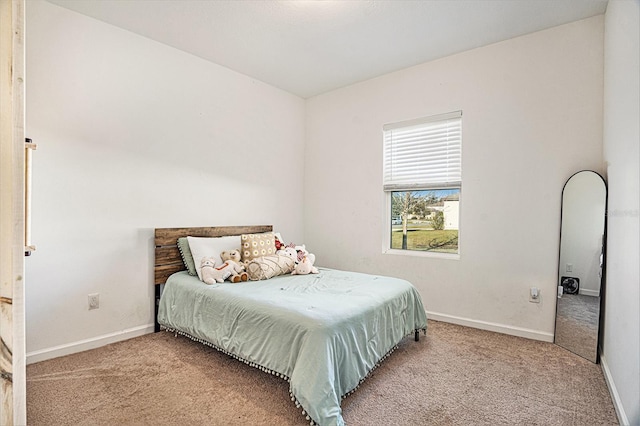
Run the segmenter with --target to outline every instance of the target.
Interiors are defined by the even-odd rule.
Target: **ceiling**
[[[607,0],[422,0],[350,1],[314,0],[310,1],[162,0],[47,0],[53,3],[179,49],[305,98],[401,69],[460,52],[570,22],[605,13]]]

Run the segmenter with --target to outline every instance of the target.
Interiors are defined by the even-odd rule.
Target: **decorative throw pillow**
[[[256,258],[275,254],[276,250],[275,245],[275,238],[273,233],[265,233],[261,234],[245,234],[241,235],[241,249],[242,261],[246,263]]]
[[[187,237],[182,237],[178,239],[177,244],[179,250],[184,264],[189,274],[189,275],[196,276],[197,274],[192,254],[188,242]]]
[[[246,264],[246,271],[250,280],[264,280],[269,279],[275,276],[287,274],[292,272],[295,266],[294,260],[289,257],[280,255],[271,255],[267,256],[255,258]]]
[[[192,255],[196,271],[199,279],[202,280],[201,269],[201,261],[203,257],[214,257],[216,260],[216,265],[223,264],[219,254],[223,251],[227,251],[237,249],[240,243],[238,236],[214,237],[194,237],[188,236],[187,238],[189,247]]]

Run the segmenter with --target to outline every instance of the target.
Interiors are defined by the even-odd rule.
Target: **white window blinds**
[[[461,111],[414,120],[391,124],[384,126],[384,175],[383,190],[388,191],[400,191],[437,188],[459,188],[461,184]]]

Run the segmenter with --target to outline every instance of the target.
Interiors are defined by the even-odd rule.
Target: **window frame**
[[[383,254],[387,254],[444,259],[451,260],[459,260],[461,255],[462,240],[461,237],[463,224],[462,211],[463,200],[462,175],[462,110],[449,113],[436,115],[385,125],[383,127],[383,181],[382,190],[383,200],[382,204],[384,208],[382,230],[383,234],[382,249]],[[402,128],[406,128],[418,125],[447,120],[453,118],[460,118],[460,137],[459,141],[460,153],[460,179],[455,186],[449,182],[442,182],[440,185],[431,183],[425,185],[417,184],[409,184],[405,186],[398,186],[391,188],[385,188],[385,181],[387,170],[387,161],[386,154],[387,144],[385,138],[385,132],[390,129]],[[458,221],[458,248],[457,253],[449,253],[433,251],[403,249],[391,248],[392,228],[391,220],[392,220],[391,201],[393,192],[408,191],[446,190],[447,189],[459,189]]]

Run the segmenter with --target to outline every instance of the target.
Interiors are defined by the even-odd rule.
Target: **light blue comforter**
[[[318,275],[285,275],[262,281],[252,281],[235,284],[227,283],[207,285],[183,271],[172,275],[165,286],[160,303],[158,321],[163,326],[209,342],[218,348],[249,362],[289,377],[291,393],[314,421],[321,425],[343,425],[340,403],[343,396],[357,387],[382,358],[404,337],[417,329],[426,329],[427,323],[425,310],[418,292],[409,282],[402,279],[325,269],[321,269]]]

